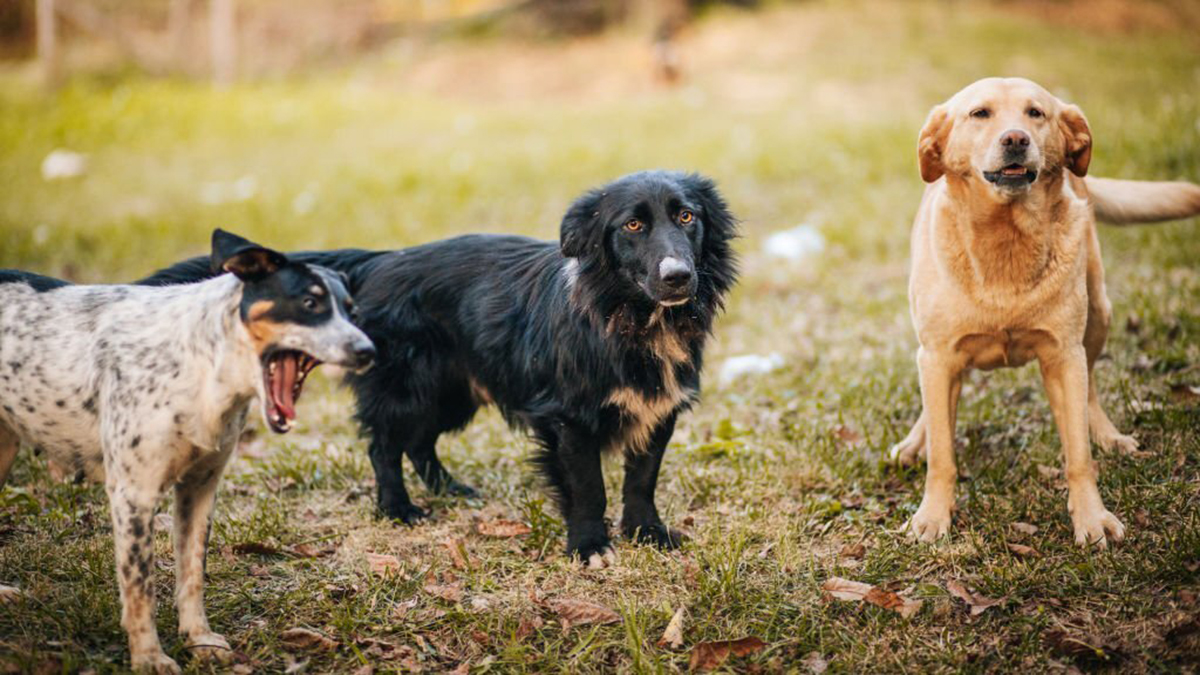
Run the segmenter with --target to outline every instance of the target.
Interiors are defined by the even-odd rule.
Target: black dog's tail
[[[15,283],[25,283],[39,293],[70,285],[70,282],[59,279],[18,270],[0,269],[0,284]]]
[[[350,279],[350,290],[352,294],[360,283],[370,262],[388,252],[384,251],[370,251],[359,249],[342,249],[330,251],[315,251],[288,253],[288,258],[295,261],[324,267],[345,273]],[[145,278],[134,283],[139,285],[158,286],[166,286],[193,283],[217,276],[219,272],[212,270],[209,256],[201,256],[185,260],[160,270]]]

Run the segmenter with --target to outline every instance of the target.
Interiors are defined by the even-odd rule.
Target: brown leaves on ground
[[[809,671],[815,675],[820,675],[828,669],[828,662],[820,652],[813,652],[809,653],[802,661]]]
[[[323,651],[332,651],[338,647],[338,642],[317,631],[305,628],[298,627],[285,630],[280,636],[280,640],[285,648],[294,651],[308,650]]]
[[[571,598],[558,598],[549,600],[547,604],[560,618],[564,632],[572,626],[590,624],[608,624],[620,622],[621,618],[615,611],[603,605],[586,600]]]
[[[472,565],[468,550],[467,551],[465,539],[460,538],[444,540],[443,545],[447,550],[449,556],[453,567],[459,570],[466,570],[470,569]]]
[[[17,603],[24,595],[22,591],[15,587],[3,585],[0,585],[0,604],[11,603]]]
[[[526,535],[532,532],[532,529],[526,524],[522,522],[502,519],[499,519],[487,522],[479,522],[476,526],[476,530],[479,534],[490,537],[499,538],[509,538]]]
[[[441,584],[430,582],[425,584],[424,588],[425,592],[433,596],[452,603],[457,603],[461,601],[463,597],[463,591],[459,582]]]
[[[1173,384],[1170,389],[1171,398],[1174,402],[1179,403],[1193,404],[1200,401],[1200,386],[1189,385],[1185,384]]]
[[[1041,555],[1038,550],[1030,546],[1012,543],[1007,543],[1007,548],[1019,557],[1038,557]]]
[[[844,544],[839,552],[839,556],[850,559],[859,560],[865,557],[866,551],[866,546],[861,542]]]
[[[955,580],[947,582],[946,587],[949,593],[965,602],[969,607],[971,616],[977,616],[993,606],[1001,605],[1006,602],[1007,598],[993,599],[987,597],[981,594],[970,591],[966,586]]]
[[[872,585],[839,577],[831,577],[822,585],[822,589],[838,600],[849,601],[864,601],[886,609],[893,610],[906,619],[916,614],[922,608],[923,600],[911,600],[898,593],[880,588]]]
[[[389,574],[398,574],[400,569],[400,561],[396,556],[388,554],[380,554],[369,552],[365,554],[371,573],[380,576],[386,576]]]
[[[1039,531],[1039,528],[1035,525],[1023,522],[1013,522],[1010,527],[1018,532],[1025,535],[1031,536],[1035,534]]]
[[[698,643],[692,650],[689,661],[689,668],[694,671],[708,671],[719,667],[731,656],[746,656],[761,651],[767,644],[757,637],[750,636],[735,640]]]
[[[675,613],[665,629],[663,634],[656,644],[658,648],[663,648],[668,646],[672,649],[679,649],[683,643],[683,634],[684,622],[686,618],[686,608],[681,606]]]

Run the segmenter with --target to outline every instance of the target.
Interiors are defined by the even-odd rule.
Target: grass
[[[689,650],[699,642],[758,636],[768,647],[722,666],[732,670],[803,671],[818,658],[841,672],[1049,670],[1196,671],[1200,581],[1200,406],[1172,387],[1200,384],[1200,222],[1101,231],[1116,324],[1098,374],[1105,404],[1120,428],[1140,437],[1146,458],[1097,452],[1105,503],[1129,526],[1129,540],[1107,553],[1073,546],[1057,440],[1035,368],[974,375],[966,385],[959,425],[959,507],[951,540],[933,546],[912,544],[897,532],[918,503],[923,471],[892,468],[885,455],[920,412],[905,292],[908,228],[922,188],[915,166],[915,137],[927,109],[977,77],[1003,73],[1028,75],[1084,107],[1098,141],[1091,170],[1101,176],[1200,180],[1200,50],[1189,32],[1113,32],[1062,24],[981,3],[815,3],[707,16],[682,42],[689,78],[676,90],[648,85],[641,39],[619,33],[573,44],[515,44],[496,39],[393,49],[340,69],[215,92],[197,83],[117,75],[80,77],[55,94],[38,93],[20,68],[0,72],[0,264],[93,282],[127,280],[203,249],[217,225],[287,248],[408,245],[471,230],[553,236],[568,200],[588,186],[647,166],[694,169],[715,177],[744,222],[744,276],[712,343],[704,400],[676,431],[658,495],[664,519],[692,535],[683,551],[667,554],[622,542],[617,568],[584,572],[562,556],[563,528],[525,462],[530,445],[489,412],[439,449],[453,473],[485,494],[467,501],[415,492],[438,516],[413,530],[372,520],[372,473],[349,417],[349,396],[329,382],[314,381],[301,407],[301,428],[287,436],[249,438],[222,486],[210,549],[207,605],[214,628],[228,636],[247,666],[273,672],[304,661],[310,671],[404,670],[669,672],[688,669]],[[43,459],[26,451],[0,496],[0,583],[22,588],[24,599],[0,611],[0,662],[18,670],[127,668],[103,490],[54,480]],[[926,602],[910,620],[873,605],[827,601],[819,587],[831,575],[880,584]],[[821,255],[790,264],[760,253],[766,234],[804,222],[816,224],[829,244]],[[174,633],[170,540],[159,534],[159,627],[169,653],[188,664]],[[782,353],[786,367],[722,387],[713,374],[733,354]],[[563,598],[583,598],[616,610],[620,623],[562,628],[552,605]],[[44,182],[37,166],[57,146],[89,154],[89,172],[79,180]],[[295,626],[320,630],[339,644],[328,652],[286,649],[282,633]],[[473,525],[497,518],[521,519],[533,532],[516,540],[482,537]],[[953,580],[1003,602],[974,617],[946,588]],[[688,610],[682,650],[655,646],[679,607]],[[400,568],[384,577],[370,573],[367,553],[395,554]],[[313,559],[288,553],[303,544],[334,551]],[[619,463],[608,463],[610,494],[619,495]],[[1009,543],[1033,546],[1040,556],[1018,557]],[[450,548],[465,551],[470,566],[456,567]],[[843,554],[843,546],[862,542],[862,559]],[[1032,536],[1013,530],[1014,521],[1039,526]]]

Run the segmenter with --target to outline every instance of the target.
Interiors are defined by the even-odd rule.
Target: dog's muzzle
[[[672,306],[686,303],[690,299],[695,275],[691,265],[684,261],[670,256],[663,259],[659,265],[659,279],[665,291],[659,301],[663,306]]]

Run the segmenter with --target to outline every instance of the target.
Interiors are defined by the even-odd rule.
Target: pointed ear
[[[602,226],[599,222],[599,205],[604,193],[592,191],[575,200],[564,215],[560,228],[560,249],[564,257],[573,258],[584,257],[595,238],[595,234]]]
[[[1076,175],[1082,177],[1087,175],[1092,152],[1092,136],[1088,122],[1081,109],[1074,105],[1064,105],[1059,118],[1065,142],[1065,157],[1066,167]]]
[[[931,111],[919,136],[918,150],[919,168],[922,179],[928,183],[932,183],[941,177],[945,172],[942,157],[950,130],[952,126],[947,107],[943,105],[938,105]]]
[[[287,263],[287,258],[282,254],[220,229],[213,231],[212,242],[211,267],[214,273],[230,272],[243,281],[256,281],[268,276]]]
[[[690,174],[685,177],[683,181],[692,199],[700,205],[702,210],[701,214],[706,236],[724,241],[737,237],[737,221],[712,180],[700,174]]]

